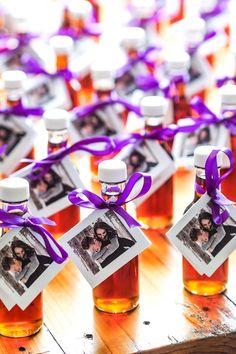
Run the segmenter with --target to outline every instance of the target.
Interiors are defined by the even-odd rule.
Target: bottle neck
[[[157,130],[163,128],[164,121],[164,117],[162,116],[144,116],[145,122],[145,131],[147,132],[151,132],[155,130]]]
[[[66,129],[62,129],[64,130],[52,131],[48,131],[48,154],[55,152],[67,146],[68,138],[68,130]]]
[[[139,52],[138,50],[133,48],[128,48],[130,49],[126,49],[126,51],[128,58],[132,60],[132,59],[136,59],[138,56]]]
[[[2,207],[3,210],[9,213],[16,214],[20,216],[23,216],[28,210],[28,200],[20,202],[13,202],[1,201]]]
[[[100,101],[105,101],[110,98],[111,98],[112,92],[112,90],[101,90],[97,89],[96,91],[95,89],[95,95],[97,100]]]
[[[69,63],[69,55],[65,53],[63,54],[56,54],[56,69],[57,71],[64,70],[68,69]]]
[[[196,201],[201,198],[201,197],[206,191],[206,178],[205,169],[201,168],[196,168],[195,183],[196,184],[200,186],[204,192],[202,193],[198,190],[197,192],[195,189],[194,201]],[[220,175],[220,170],[218,167],[218,175]]]
[[[125,185],[125,182],[111,183],[100,182],[101,184],[101,194],[104,200],[108,201],[109,200],[114,201],[117,199],[124,189]]]
[[[70,24],[71,28],[72,28],[78,31],[82,30],[86,28],[86,20],[83,18],[77,18],[72,15],[70,15]]]
[[[23,93],[21,87],[20,89],[16,89],[12,90],[6,89],[6,107],[9,108],[13,108],[17,106],[22,104],[22,95]]]

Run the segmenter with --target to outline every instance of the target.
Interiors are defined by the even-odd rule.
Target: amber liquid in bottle
[[[34,334],[39,331],[43,323],[43,295],[41,292],[31,303],[24,311],[17,304],[9,311],[5,306],[0,299],[0,335],[8,337],[16,338],[21,337],[26,337]],[[26,201],[21,203],[13,204],[3,203],[2,208],[7,211],[23,215],[27,210],[27,205]],[[4,230],[5,233],[8,230]]]
[[[185,94],[185,84],[184,82],[180,82],[175,84],[177,95],[174,95],[173,100],[174,121],[174,123],[177,123],[179,119],[181,119],[191,115],[192,112],[191,111],[188,101]]]
[[[80,220],[80,211],[78,207],[73,205],[71,205],[51,216],[50,215],[50,220],[54,221],[56,224],[56,226],[52,226],[46,225],[45,226],[46,229],[51,232],[55,239],[59,239],[62,235],[77,224]],[[61,149],[62,148],[66,147],[67,143],[67,141],[63,140],[65,141],[57,142],[53,143],[49,141],[48,144],[48,152],[49,154],[57,151]]]
[[[134,309],[138,306],[139,298],[139,283],[138,260],[138,256],[133,258],[133,259],[123,266],[104,281],[93,289],[93,297],[96,308],[102,311],[115,314],[118,313],[124,313],[130,311]],[[108,195],[105,191],[104,193],[102,193],[104,199],[107,200],[113,196],[110,192]]]
[[[221,185],[222,187],[222,193],[229,199],[236,202],[236,190],[235,186],[236,176],[236,168],[234,167],[233,171],[229,174],[225,180],[223,180]],[[235,162],[236,160],[236,136],[234,136],[231,134],[230,136],[231,148],[233,155]],[[224,173],[224,171],[222,168],[222,173]]]
[[[149,228],[151,229],[164,228],[170,226],[172,222],[173,214],[173,176],[171,176],[166,182],[152,194],[142,203],[136,208],[137,219]],[[150,125],[146,125],[146,131],[150,131],[158,129],[158,126],[152,127]],[[162,148],[168,151],[168,146],[164,143],[162,143]],[[162,127],[162,123],[159,127],[160,128]]]
[[[226,289],[228,278],[228,259],[226,259],[224,263],[214,272],[212,276],[208,277],[207,275],[200,275],[190,263],[183,257],[183,281],[185,289],[194,294],[201,295],[205,296],[214,295],[221,293]],[[205,173],[203,169],[199,169],[199,171],[197,171],[196,182],[198,184],[205,189]],[[186,212],[201,196],[201,194],[195,193],[194,199],[190,206],[186,208]]]

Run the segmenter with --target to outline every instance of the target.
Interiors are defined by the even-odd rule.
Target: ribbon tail
[[[125,209],[120,206],[112,204],[112,210],[113,210],[118,214],[119,214],[129,227],[139,227],[141,226],[139,222],[135,219],[128,213],[127,213]]]

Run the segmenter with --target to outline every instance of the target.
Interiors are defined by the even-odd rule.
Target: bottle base
[[[18,338],[27,337],[33,335],[38,332],[41,328],[43,324],[43,320],[41,319],[28,323],[30,322],[24,323],[26,322],[18,322],[18,326],[8,323],[0,324],[0,335],[6,337],[14,338]]]
[[[189,292],[192,294],[196,295],[205,296],[211,296],[220,294],[226,290],[226,283],[222,282],[213,282],[209,283],[209,281],[185,281],[184,284],[184,288]]]
[[[148,216],[146,217],[144,216],[140,217],[138,217],[138,221],[142,224],[144,228],[155,230],[160,228],[163,229],[172,226],[172,216],[152,216],[154,217]]]
[[[134,310],[139,304],[139,300],[138,296],[133,298],[127,299],[98,299],[94,298],[94,304],[96,308],[100,311],[108,313],[113,314],[125,313]]]

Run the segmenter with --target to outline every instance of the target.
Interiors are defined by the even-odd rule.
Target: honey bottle
[[[102,311],[115,314],[116,313],[124,313],[134,309],[134,308],[138,306],[139,298],[139,282],[138,259],[138,255],[126,264],[93,289],[93,293],[94,303],[97,308]],[[125,163],[119,160],[108,160],[100,162],[98,169],[98,174],[101,185],[101,192],[102,196],[106,201],[110,199],[117,199],[124,188],[127,177],[127,168]]]
[[[30,336],[39,331],[43,323],[43,296],[41,292],[24,311],[17,304],[9,311],[5,306],[1,300],[0,302],[0,335],[14,338]],[[28,211],[29,185],[25,179],[17,177],[11,177],[0,181],[0,192],[1,208],[7,212],[22,216]],[[12,245],[12,250],[16,256],[12,258],[11,262],[2,262],[2,266],[5,271],[9,271],[12,266],[26,263],[27,252],[22,245],[15,244],[13,249],[13,240]],[[2,229],[2,237],[5,237],[4,233],[10,230]],[[22,260],[19,255],[16,255],[21,252]]]
[[[190,263],[183,257],[183,281],[185,289],[194,294],[207,296],[210,295],[214,295],[218,294],[222,292],[226,289],[228,278],[228,259],[214,272],[212,276],[208,277],[207,275],[200,275]],[[206,161],[212,150],[217,149],[216,147],[210,146],[200,146],[195,149],[194,156],[194,164],[196,171],[196,177],[195,182],[204,190],[206,190],[206,178],[205,167]],[[198,220],[201,225],[201,228],[211,234],[212,223],[207,219]],[[194,198],[191,204],[187,207],[185,211],[186,211],[195,203],[199,200],[202,194],[198,192],[195,192]],[[217,166],[219,170],[222,165],[222,155],[218,154],[217,159]]]
[[[68,129],[70,122],[70,116],[68,112],[64,110],[60,109],[52,109],[47,111],[43,114],[43,118],[44,122],[48,135],[48,153],[54,153],[63,148],[67,147],[68,137]],[[63,234],[78,223],[80,219],[80,213],[79,208],[72,205],[67,207],[59,212],[51,216],[51,220],[55,221],[56,226],[48,226],[46,227],[53,235],[56,240]],[[51,170],[50,170],[42,177],[45,187],[49,189],[54,187],[57,182],[61,178],[56,171],[53,171],[53,166]]]

